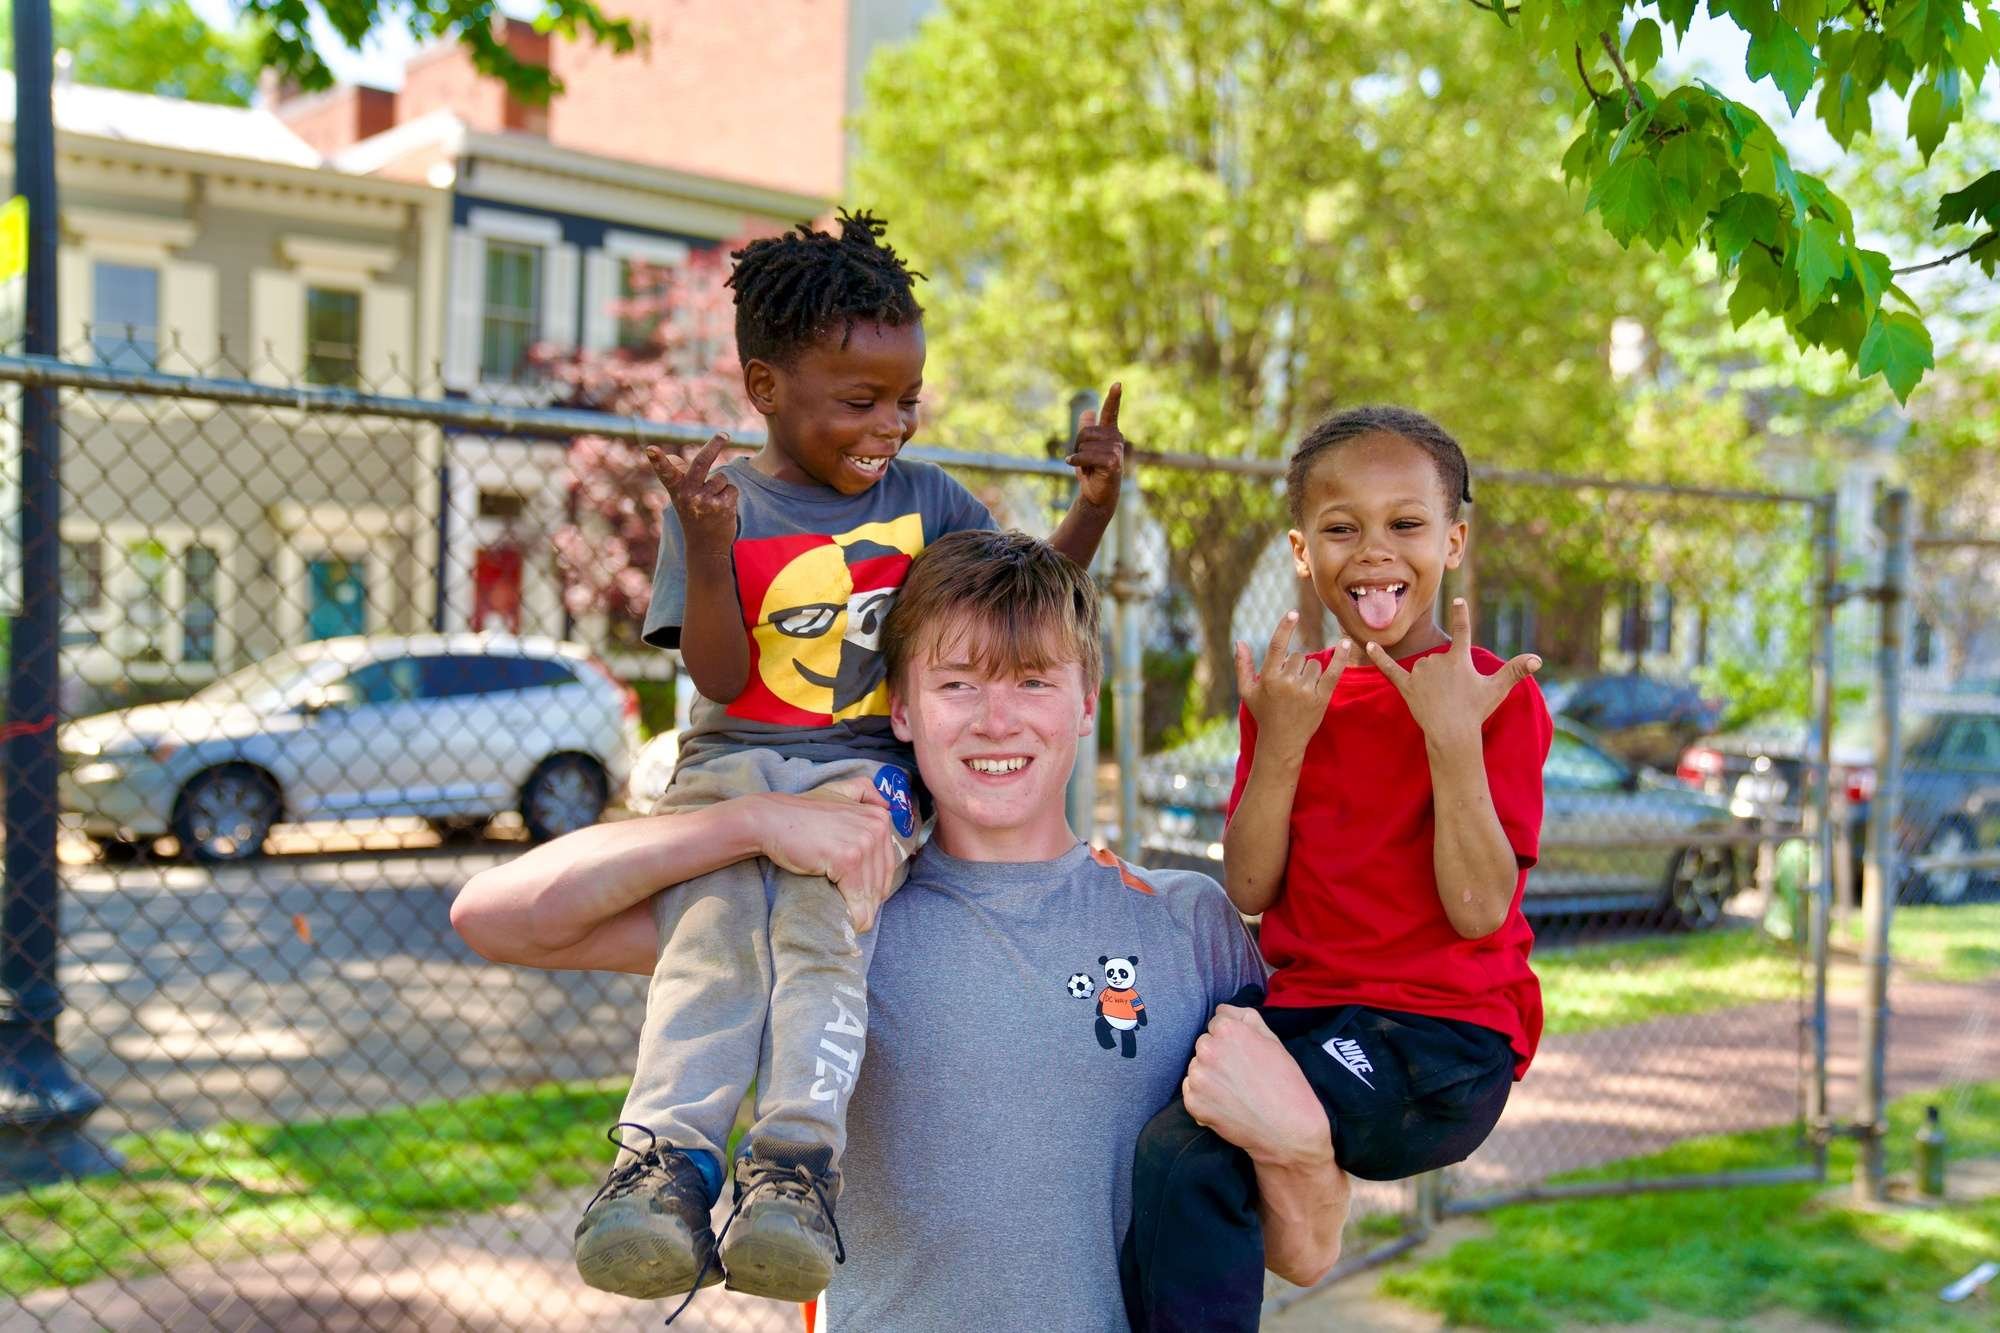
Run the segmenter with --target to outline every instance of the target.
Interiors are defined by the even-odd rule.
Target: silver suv
[[[229,861],[254,856],[276,823],[417,815],[445,827],[483,821],[504,811],[519,811],[532,838],[552,838],[597,821],[612,793],[622,790],[637,743],[638,699],[583,648],[547,639],[465,634],[334,638],[290,650],[218,680],[187,699],[120,710],[72,721],[59,732],[62,804],[92,837],[147,840],[170,832],[196,860]]]

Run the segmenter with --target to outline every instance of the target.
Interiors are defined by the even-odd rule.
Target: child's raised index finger
[[[1117,430],[1119,412],[1122,395],[1122,383],[1114,382],[1108,389],[1097,417],[1097,424],[1113,430]]]
[[[1286,612],[1274,630],[1268,646],[1262,670],[1266,675],[1274,672],[1286,659],[1298,622],[1298,614],[1296,610]]]
[[[709,469],[713,465],[721,450],[730,441],[727,432],[716,432],[686,466],[685,477],[690,484],[699,485],[706,479]]]

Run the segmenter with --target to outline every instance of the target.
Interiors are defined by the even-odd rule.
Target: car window
[[[1615,760],[1575,737],[1559,731],[1553,737],[1544,769],[1544,786],[1550,790],[1583,791],[1614,791],[1622,788],[1626,770]]]
[[[354,692],[356,705],[379,705],[413,700],[419,697],[420,673],[417,658],[400,657],[369,663],[351,672],[345,682]]]
[[[1946,740],[1942,759],[1951,766],[1986,771],[2000,770],[2000,717],[1965,716],[1955,720],[1950,736]]]
[[[449,654],[424,659],[426,697],[447,698],[575,684],[577,679],[564,663],[550,659],[525,657],[503,654]]]

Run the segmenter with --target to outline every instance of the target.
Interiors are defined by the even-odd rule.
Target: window
[[[539,336],[542,251],[537,246],[489,239],[485,247],[480,372],[482,380],[517,382],[525,376],[527,352]]]
[[[412,701],[420,697],[419,691],[421,675],[419,658],[401,657],[366,664],[349,674],[346,683],[354,690],[356,705],[380,705]]]
[[[1944,761],[1952,767],[1984,771],[2000,771],[2000,717],[1965,716],[1957,719],[1945,747]]]
[[[1674,598],[1671,589],[1663,585],[1658,585],[1653,588],[1647,623],[1648,652],[1656,654],[1666,654],[1672,652],[1673,642]]]
[[[203,545],[189,545],[183,553],[183,599],[181,612],[182,632],[181,659],[184,663],[213,663],[216,659],[217,585],[219,561],[215,551]]]
[[[1918,617],[1914,623],[1912,635],[1912,665],[1918,668],[1927,668],[1933,665],[1935,657],[1935,630],[1928,618]]]
[[[616,323],[616,347],[631,352],[645,352],[653,346],[660,325],[667,315],[668,280],[666,270],[660,265],[633,258],[623,258],[618,261],[618,311]]]
[[[517,519],[524,514],[526,507],[526,497],[517,492],[486,490],[482,489],[478,494],[477,517],[504,520]]]
[[[1613,791],[1623,787],[1627,771],[1616,761],[1577,738],[1558,731],[1553,737],[1544,768],[1544,785],[1549,790],[1582,791]]]
[[[61,542],[59,555],[61,609],[67,613],[93,611],[101,608],[103,595],[102,544],[96,540]]]
[[[168,622],[166,588],[169,554],[165,544],[147,537],[126,542],[123,552],[128,576],[124,583],[123,609],[125,622],[137,633],[137,646],[128,660],[140,662],[163,662],[167,660],[162,641]]]
[[[93,266],[91,336],[92,355],[101,364],[115,369],[144,371],[156,368],[158,356],[159,309],[159,274],[154,268],[100,261]]]
[[[1644,604],[1641,590],[1638,585],[1628,585],[1621,596],[1619,638],[1618,646],[1621,653],[1635,654],[1642,650],[1644,643]]]
[[[1711,626],[1709,609],[1705,606],[1700,609],[1696,630],[1697,638],[1694,666],[1707,666],[1710,660],[1710,640]]]
[[[309,383],[342,387],[355,387],[359,382],[360,296],[358,292],[315,287],[307,288],[305,378]]]

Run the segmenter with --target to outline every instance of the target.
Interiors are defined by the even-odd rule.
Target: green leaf
[[[1947,193],[1940,202],[1934,225],[1939,228],[1962,223],[1969,223],[1976,217],[1990,227],[2000,227],[2000,168],[1979,178],[1965,188]]]
[[[1855,138],[1867,135],[1872,130],[1872,114],[1868,92],[1850,71],[1822,85],[1816,104],[1816,112],[1831,137],[1842,147],[1847,147]]]
[[[1712,17],[1729,17],[1754,38],[1766,36],[1777,23],[1777,7],[1773,0],[1709,0],[1709,10]]]
[[[1609,161],[1614,162],[1619,160],[1625,149],[1636,136],[1642,133],[1652,121],[1654,113],[1651,108],[1646,108],[1631,117],[1612,144],[1609,154]]]
[[[1910,136],[1927,162],[1944,138],[1950,121],[1942,95],[1935,83],[1926,83],[1917,90],[1909,103],[1908,126]]]
[[[1844,236],[1853,230],[1852,216],[1849,207],[1819,178],[1807,172],[1795,172],[1795,178],[1812,208],[1832,222]]]
[[[1852,284],[1848,283],[1842,285],[1849,294],[1847,299],[1827,299],[1794,325],[1794,333],[1802,345],[1814,345],[1837,351],[1852,359],[1857,355],[1859,345],[1867,327],[1867,318],[1853,301],[1851,296]]]
[[[1924,371],[1935,367],[1930,333],[1915,316],[1899,312],[1877,311],[1861,344],[1857,369],[1863,379],[1880,372],[1900,402],[1907,403],[1909,394],[1921,379]]]
[[[1775,246],[1778,242],[1780,220],[1776,203],[1767,195],[1745,191],[1725,200],[1711,223],[1711,234],[1715,251],[1725,270],[1734,265],[1739,256],[1755,241]]]
[[[1678,38],[1685,38],[1700,0],[1660,0],[1657,6],[1662,16],[1675,31]]]
[[[1865,316],[1872,318],[1879,308],[1883,297],[1893,285],[1892,265],[1887,255],[1881,252],[1850,247],[1849,260],[1851,269],[1857,281],[1863,300],[1863,308]]]
[[[1649,17],[1638,21],[1626,41],[1624,56],[1635,77],[1643,77],[1661,58],[1663,47],[1662,34],[1658,23]]]
[[[1767,310],[1775,313],[1783,308],[1778,285],[1784,281],[1784,274],[1764,251],[1754,248],[1746,253],[1739,268],[1738,281],[1728,300],[1728,311],[1733,325],[1739,329],[1754,315]]]
[[[1684,133],[1664,143],[1656,157],[1663,193],[1678,233],[1707,213],[1706,198],[1712,194],[1726,165],[1710,136]]]
[[[1827,286],[1844,275],[1847,266],[1846,248],[1840,233],[1831,223],[1819,218],[1811,218],[1800,229],[1798,251],[1796,259],[1802,308],[1809,311],[1818,303]]]
[[[1746,72],[1753,81],[1768,76],[1783,93],[1791,110],[1795,115],[1811,88],[1819,62],[1799,32],[1787,24],[1773,23],[1764,36],[1752,38],[1746,54]]]
[[[1810,213],[1809,205],[1798,177],[1782,148],[1771,152],[1771,163],[1775,188],[1792,204],[1794,220],[1801,223]]]
[[[1561,161],[1561,171],[1566,181],[1572,183],[1589,178],[1594,172],[1598,136],[1587,127],[1570,145]]]
[[[1664,202],[1657,169],[1649,158],[1634,155],[1616,163],[1597,181],[1586,201],[1586,210],[1599,210],[1607,229],[1625,247],[1653,223]]]

